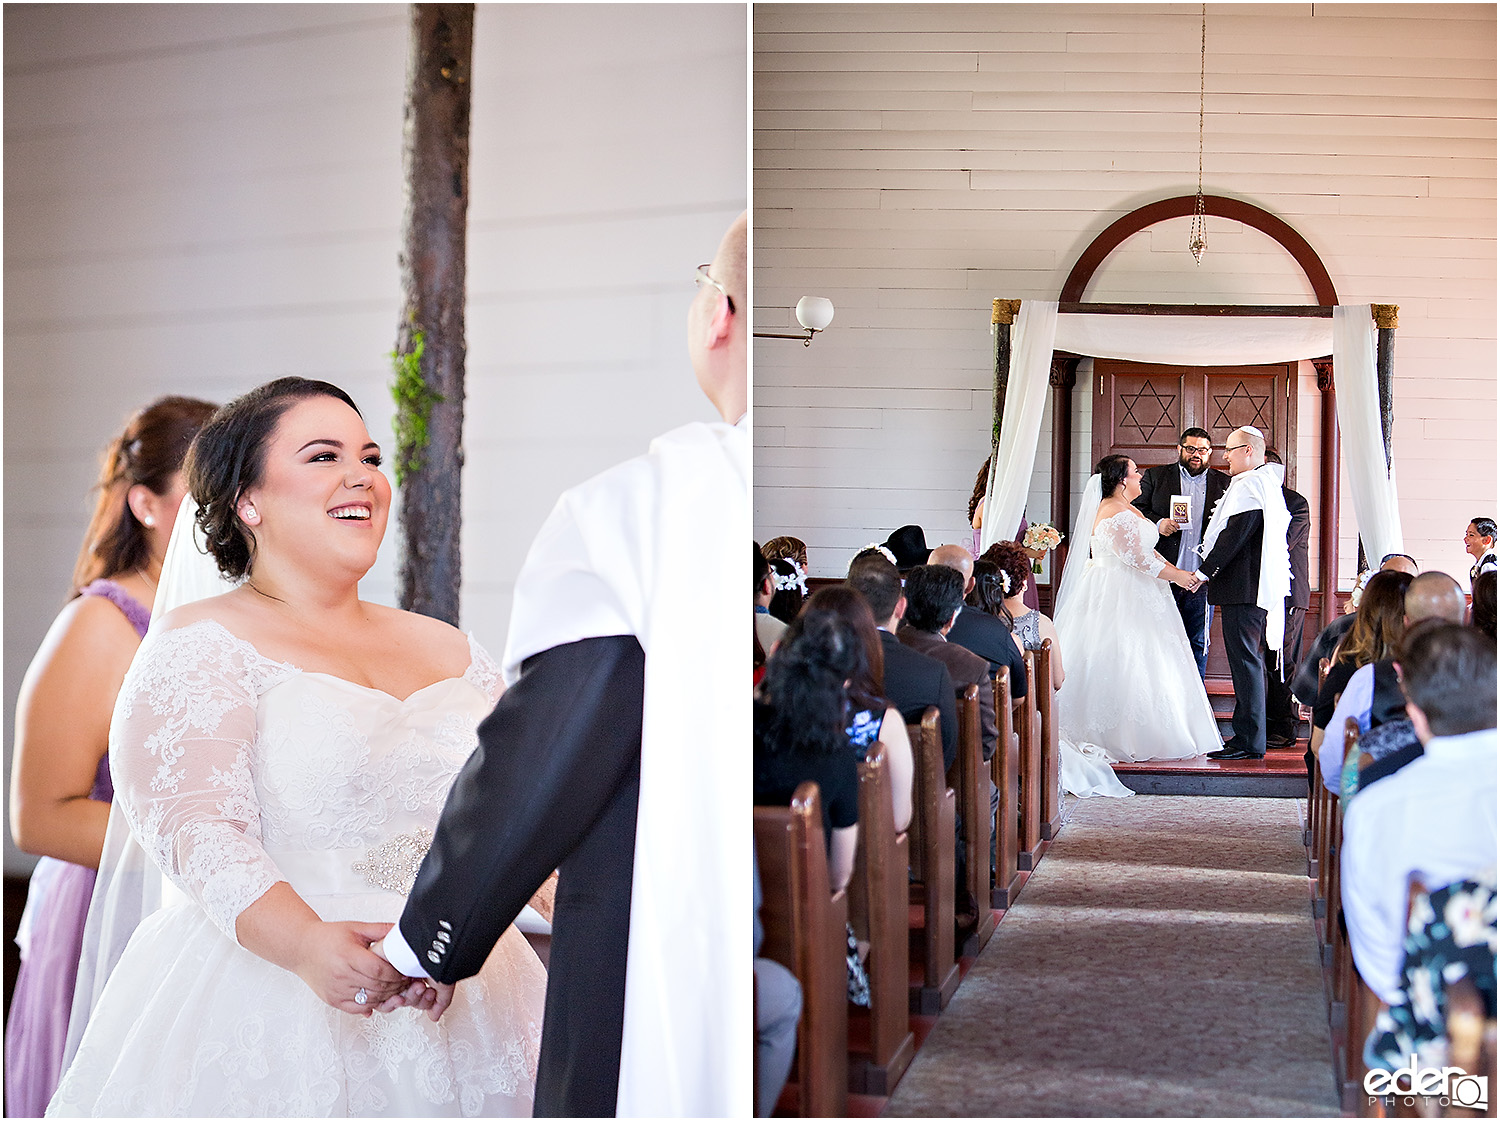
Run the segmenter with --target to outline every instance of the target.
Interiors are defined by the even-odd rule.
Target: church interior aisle
[[[1299,801],[1273,798],[1138,797],[1074,801],[1060,836],[943,1014],[887,1105],[887,1116],[1337,1116],[1338,1110],[1329,1033],[1309,904]]]

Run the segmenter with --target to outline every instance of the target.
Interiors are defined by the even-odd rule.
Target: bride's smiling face
[[[336,564],[362,576],[373,563],[385,531],[391,500],[391,485],[381,470],[381,454],[358,414],[337,398],[319,395],[295,402],[282,416],[267,445],[260,482],[242,494],[236,511],[256,537],[256,559],[312,554],[320,565]]]
[[[1140,495],[1142,483],[1142,477],[1137,465],[1132,459],[1122,483],[1123,490],[1122,495],[1125,500],[1132,501]]]

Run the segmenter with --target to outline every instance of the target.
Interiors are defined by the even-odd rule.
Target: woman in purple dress
[[[76,978],[83,927],[103,843],[112,791],[107,755],[108,726],[120,685],[147,627],[165,551],[185,488],[181,467],[192,437],[216,410],[210,403],[183,397],[164,397],[136,413],[106,451],[98,485],[99,497],[74,573],[72,598],[54,622],[24,677],[17,702],[10,821],[13,838],[20,849],[43,857],[33,873],[19,937],[23,959],[16,981],[5,1036],[5,1095],[9,1116],[41,1117],[58,1082]]]

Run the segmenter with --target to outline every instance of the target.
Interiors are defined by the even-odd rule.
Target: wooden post
[[[1382,434],[1388,472],[1392,461],[1394,347],[1398,318],[1399,305],[1391,304],[1371,304],[1377,330],[1376,371]]]
[[[402,489],[399,605],[456,624],[459,620],[462,436],[466,345],[464,320],[473,4],[413,4],[411,15],[403,153],[405,196],[401,274],[404,300],[393,358],[396,370],[396,473]]]
[[[1319,515],[1319,545],[1320,629],[1331,623],[1337,614],[1338,525],[1339,519],[1338,468],[1340,444],[1334,395],[1333,363],[1331,358],[1313,359],[1321,399]]]
[[[1071,401],[1080,356],[1061,352],[1054,352],[1048,381],[1054,392],[1052,420],[1052,523],[1064,536],[1063,542],[1052,552],[1050,593],[1054,597],[1070,543],[1066,536],[1070,531],[1070,495],[1072,428]],[[1055,609],[1055,597],[1050,605]]]
[[[993,410],[991,441],[991,455],[997,450],[1007,391],[1011,358],[1012,326],[1020,306],[1021,300],[994,299],[992,303],[992,324],[995,336]]]

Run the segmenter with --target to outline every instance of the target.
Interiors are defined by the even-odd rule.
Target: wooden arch
[[[1331,357],[1313,360],[1322,397],[1322,415],[1320,437],[1321,467],[1319,486],[1320,533],[1319,614],[1325,624],[1332,619],[1337,567],[1337,526],[1339,514],[1337,470],[1340,449],[1335,414]],[[1129,237],[1161,221],[1193,215],[1198,196],[1184,195],[1147,204],[1119,218],[1097,235],[1075,262],[1059,294],[1059,311],[1088,311],[1082,299],[1088,285],[1105,259]],[[1333,280],[1312,246],[1286,222],[1252,203],[1215,195],[1204,195],[1205,213],[1245,224],[1271,237],[1293,257],[1312,286],[1316,306],[1305,311],[1330,315],[1338,300]],[[1068,481],[1072,455],[1071,400],[1079,356],[1054,352],[1050,381],[1054,389],[1053,424],[1053,521],[1058,526],[1067,524],[1071,499]],[[1179,306],[1157,306],[1157,314],[1235,314],[1235,307],[1207,305],[1199,311]],[[1383,366],[1388,369],[1392,330],[1382,330]],[[1301,307],[1263,308],[1261,314],[1297,314]],[[1053,564],[1061,564],[1066,554],[1066,546],[1060,547]],[[1128,309],[1150,314],[1151,304]],[[1238,314],[1255,314],[1248,306]]]
[[[1184,195],[1151,203],[1119,218],[1096,237],[1079,257],[1063,286],[1059,298],[1060,303],[1078,302],[1098,268],[1113,250],[1134,234],[1164,220],[1190,216],[1195,212],[1196,195]],[[1236,221],[1261,231],[1282,245],[1303,270],[1313,289],[1316,303],[1325,307],[1338,304],[1335,288],[1327,270],[1310,244],[1287,223],[1251,203],[1216,195],[1204,195],[1206,214]]]

